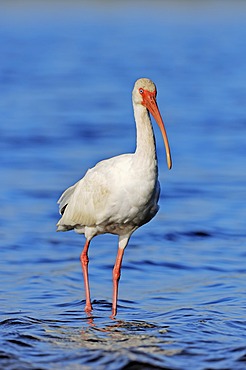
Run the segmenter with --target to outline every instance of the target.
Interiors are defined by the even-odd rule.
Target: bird
[[[91,240],[97,235],[108,233],[118,235],[118,249],[113,271],[112,319],[116,316],[117,312],[118,289],[124,252],[126,247],[133,232],[143,225],[147,223],[155,216],[159,209],[158,203],[160,192],[160,184],[158,180],[158,168],[155,138],[150,114],[153,116],[161,131],[164,142],[168,169],[172,168],[172,161],[169,143],[165,127],[156,101],[157,91],[156,86],[153,81],[147,78],[140,78],[135,82],[132,94],[133,109],[136,125],[136,150],[132,153],[122,154],[99,162],[85,173],[84,177],[63,192],[58,201],[61,217],[57,224],[57,231],[64,231],[73,230],[79,234],[85,234],[85,243],[80,256],[83,275],[86,301],[85,306],[85,311],[88,315],[92,315],[92,308],[89,284],[88,269],[89,258],[88,253]]]

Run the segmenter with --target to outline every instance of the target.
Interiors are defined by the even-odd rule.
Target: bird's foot
[[[91,304],[87,305],[89,304],[86,304],[85,309],[84,309],[87,315],[91,315],[92,313],[92,311],[93,309]]]
[[[113,321],[114,320],[117,313],[117,309],[116,308],[112,308],[112,313],[110,317]]]

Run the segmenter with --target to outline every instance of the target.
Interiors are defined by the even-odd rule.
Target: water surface
[[[0,27],[0,101],[1,201],[0,232],[1,238],[0,261],[1,294],[0,299],[0,366],[5,369],[182,369],[244,369],[246,358],[246,310],[245,225],[246,174],[245,169],[246,33],[243,4],[237,1],[222,7],[218,2],[213,8],[155,3],[139,7],[139,2],[117,7],[109,3],[89,9],[83,5],[42,7],[2,8]],[[109,318],[111,309],[112,269],[117,251],[117,237],[109,235],[99,236],[91,243],[89,271],[94,312],[91,319],[84,314],[84,291],[79,259],[84,239],[73,232],[55,234],[55,225],[59,217],[56,202],[62,191],[82,177],[88,167],[92,167],[98,160],[135,150],[135,131],[131,103],[131,92],[135,79],[145,76],[154,80],[158,88],[158,103],[168,131],[174,164],[172,171],[167,171],[163,141],[155,125],[161,187],[160,210],[156,218],[133,235],[125,254],[120,285],[119,307],[116,321]]]

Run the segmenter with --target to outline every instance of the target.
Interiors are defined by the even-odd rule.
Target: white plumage
[[[136,81],[132,94],[134,113],[137,129],[137,138],[136,151],[131,154],[120,155],[100,162],[94,167],[88,170],[83,178],[64,192],[58,201],[59,205],[59,210],[62,216],[57,225],[57,231],[65,231],[73,229],[77,232],[85,234],[86,241],[85,246],[81,254],[81,262],[84,275],[86,296],[86,310],[89,314],[92,309],[90,298],[88,275],[88,250],[91,239],[96,235],[110,233],[119,235],[119,247],[113,274],[114,287],[113,292],[113,303],[112,316],[116,316],[118,288],[118,283],[120,276],[120,271],[124,250],[132,233],[139,227],[151,220],[159,210],[158,202],[160,190],[159,184],[155,141],[149,111],[154,116],[162,132],[166,149],[168,167],[171,168],[171,158],[169,146],[163,122],[156,103],[156,87],[151,80],[143,78]]]

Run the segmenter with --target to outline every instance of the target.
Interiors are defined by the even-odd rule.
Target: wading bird
[[[160,191],[160,186],[158,180],[158,171],[155,139],[149,113],[153,115],[162,133],[165,145],[168,169],[171,169],[172,164],[170,150],[167,136],[163,121],[156,102],[156,86],[152,81],[146,78],[137,79],[133,89],[132,97],[137,136],[135,152],[117,156],[101,161],[87,171],[84,177],[64,192],[58,201],[61,217],[57,224],[57,231],[67,231],[73,229],[77,232],[85,235],[86,241],[80,257],[84,279],[86,302],[85,310],[89,315],[92,310],[88,274],[88,248],[93,237],[100,234],[109,233],[119,235],[118,251],[113,271],[113,284],[112,317],[116,316],[117,308],[118,288],[124,251],[133,232],[141,226],[148,222],[155,216],[159,209],[158,202]]]

